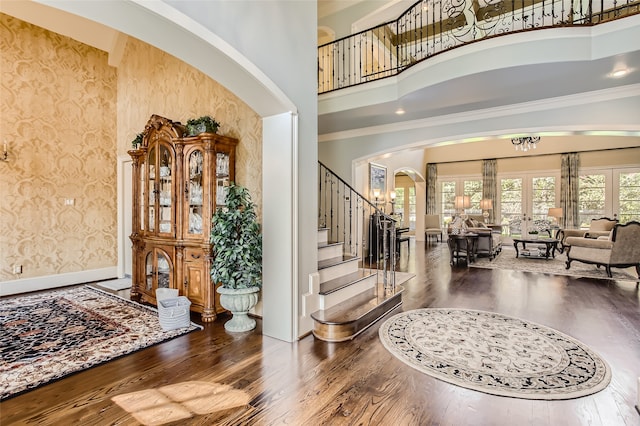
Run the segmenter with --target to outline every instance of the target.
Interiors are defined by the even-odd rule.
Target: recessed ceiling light
[[[629,74],[630,70],[627,68],[619,68],[621,69],[617,69],[610,73],[610,76],[613,78],[621,78]]]
[[[405,110],[402,108],[398,108],[395,112],[397,115],[401,115],[405,113]]]

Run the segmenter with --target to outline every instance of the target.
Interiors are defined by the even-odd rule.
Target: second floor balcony
[[[318,48],[318,94],[325,93],[396,75],[415,64],[440,53],[477,41],[519,32],[544,29],[548,28],[590,26],[640,13],[640,0],[420,0],[414,4],[397,19],[378,26],[323,45]]]

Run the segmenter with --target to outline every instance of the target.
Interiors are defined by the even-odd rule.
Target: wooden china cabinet
[[[133,215],[131,240],[133,244],[133,271],[131,295],[132,299],[156,305],[156,288],[174,288],[191,301],[191,310],[201,313],[203,322],[215,321],[217,314],[224,311],[210,279],[211,255],[210,233],[212,215],[216,208],[224,203],[226,186],[234,179],[236,139],[209,133],[186,137],[184,125],[153,114],[145,127],[142,146],[128,152],[133,160]]]

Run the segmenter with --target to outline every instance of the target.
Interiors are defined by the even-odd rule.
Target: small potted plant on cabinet
[[[144,133],[140,132],[142,133],[138,133],[132,141],[131,140],[132,149],[139,149],[142,145],[143,140],[144,136]]]
[[[213,258],[211,270],[212,283],[221,284],[217,291],[220,295],[220,304],[226,309],[232,312],[233,316],[231,320],[225,323],[225,330],[239,332],[252,330],[256,325],[256,321],[248,316],[248,311],[255,306],[258,300],[258,293],[262,285],[262,237],[255,211],[255,206],[252,201],[249,192],[246,188],[232,182],[228,188],[225,199],[226,205],[217,209],[212,218],[211,242]]]
[[[538,237],[539,232],[536,230],[533,230],[529,231],[529,238],[533,240],[536,240]]]
[[[189,119],[186,124],[187,136],[195,136],[201,133],[216,133],[220,125],[216,120],[209,116],[204,116],[194,119]]]

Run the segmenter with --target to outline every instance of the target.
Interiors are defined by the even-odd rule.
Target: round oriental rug
[[[395,315],[384,322],[379,329],[379,336],[384,346],[396,357],[417,370],[449,383],[490,394],[526,399],[558,400],[575,398],[595,393],[605,388],[611,380],[611,370],[605,361],[579,341],[548,327],[500,314],[482,311],[453,309],[418,309]]]

